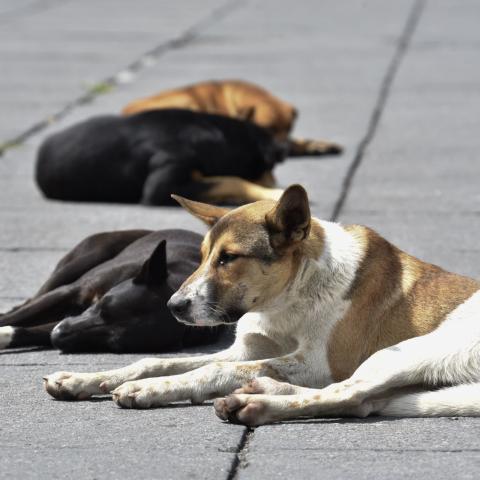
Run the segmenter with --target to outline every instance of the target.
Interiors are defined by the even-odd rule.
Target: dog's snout
[[[191,305],[191,301],[189,298],[173,295],[167,303],[167,306],[174,315],[181,315],[186,313],[189,309]]]

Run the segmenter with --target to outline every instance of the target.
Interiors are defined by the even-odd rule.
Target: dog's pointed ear
[[[194,216],[201,220],[209,226],[213,226],[219,219],[229,212],[229,209],[190,200],[180,196],[173,194],[170,196],[175,200],[185,209]]]
[[[168,276],[166,250],[166,240],[162,240],[156,247],[148,259],[144,263],[140,271],[134,279],[133,282],[138,285],[147,285],[152,286],[161,285]]]
[[[265,215],[266,222],[270,237],[271,246],[275,249],[283,249],[298,243],[307,238],[310,230],[311,221],[311,217],[307,193],[303,187],[299,185],[292,185],[286,189],[274,208]]]
[[[246,121],[253,122],[255,115],[256,111],[255,106],[249,106],[251,107],[246,107],[240,110],[239,113],[239,118],[244,120]]]

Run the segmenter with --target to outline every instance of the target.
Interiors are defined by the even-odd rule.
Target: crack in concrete
[[[238,475],[239,469],[244,469],[248,466],[248,462],[246,457],[250,443],[253,439],[254,433],[254,428],[245,427],[238,445],[237,445],[235,458],[234,459],[229,470],[226,480],[235,480]]]
[[[228,0],[212,11],[203,18],[182,32],[177,36],[164,42],[152,49],[148,51],[139,58],[132,62],[119,72],[98,82],[97,85],[103,88],[92,88],[88,91],[66,105],[58,111],[34,124],[26,130],[14,137],[6,140],[0,144],[0,156],[13,147],[23,143],[29,138],[43,130],[52,124],[57,122],[65,117],[77,107],[92,102],[99,96],[108,93],[110,89],[122,83],[124,78],[133,76],[152,65],[152,62],[167,52],[173,50],[183,48],[193,43],[207,27],[226,17],[236,9],[245,4],[247,0]]]
[[[353,160],[348,169],[342,184],[340,194],[334,206],[330,221],[337,221],[344,207],[356,173],[361,164],[367,149],[375,135],[383,112],[387,102],[396,76],[402,61],[407,52],[425,6],[427,0],[416,0],[411,8],[402,32],[399,38],[398,43],[381,84],[380,91],[369,122],[366,133],[360,142]]]

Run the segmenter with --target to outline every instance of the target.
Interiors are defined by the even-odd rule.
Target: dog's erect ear
[[[238,112],[239,118],[244,120],[246,121],[253,122],[255,116],[255,112],[256,112],[255,106],[249,106],[251,107],[246,107],[242,109]]]
[[[194,201],[185,198],[174,194],[170,196],[175,200],[185,209],[194,216],[198,218],[208,225],[212,226],[222,217],[229,212],[229,209]]]
[[[299,185],[292,185],[286,189],[274,208],[265,215],[266,222],[270,235],[270,241],[273,248],[278,249],[286,248],[307,238],[310,230],[311,218],[308,197],[304,188]]]
[[[148,259],[144,263],[138,275],[134,278],[133,282],[138,285],[145,285],[154,286],[163,284],[168,274],[167,268],[166,247],[166,240],[162,240],[157,246]]]

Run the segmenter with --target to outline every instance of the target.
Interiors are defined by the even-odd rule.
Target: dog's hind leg
[[[78,288],[71,286],[62,286],[45,294],[33,299],[27,303],[5,314],[0,317],[0,327],[6,326],[13,327],[30,327],[57,322],[63,319],[66,315],[76,313],[83,308],[78,303]]]
[[[235,418],[241,422],[253,425],[305,416],[355,415],[365,416],[371,413],[390,415],[459,415],[463,411],[471,415],[480,416],[479,400],[473,394],[480,392],[479,386],[468,389],[469,395],[460,402],[459,395],[463,390],[457,386],[470,384],[479,385],[480,378],[480,290],[448,315],[443,324],[431,333],[410,339],[375,353],[359,366],[352,376],[346,380],[330,385],[326,388],[298,394],[273,396],[243,394],[230,396],[217,402],[217,413],[224,418]],[[400,389],[418,385],[431,389],[446,386],[447,388],[430,392],[403,393]]]
[[[290,138],[288,141],[288,156],[292,157],[303,156],[312,156],[335,155],[339,154],[343,152],[343,148],[339,145],[335,143],[327,141],[306,139]]]

